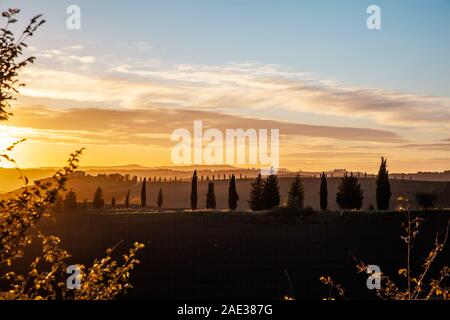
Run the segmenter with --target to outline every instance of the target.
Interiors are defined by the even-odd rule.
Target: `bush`
[[[105,202],[103,196],[103,192],[101,188],[102,187],[98,187],[94,195],[93,204],[94,209],[99,210],[103,210],[105,205]]]
[[[304,189],[302,181],[300,177],[300,175],[297,175],[291,185],[289,190],[288,197],[287,206],[295,211],[304,207]]]
[[[143,248],[144,244],[136,243],[123,258],[122,264],[111,257],[115,249],[108,249],[104,258],[95,260],[91,268],[79,264],[81,283],[80,290],[69,290],[66,284],[69,254],[61,245],[61,239],[52,235],[47,235],[37,227],[42,218],[49,216],[50,209],[58,198],[58,194],[66,190],[66,182],[78,167],[79,158],[82,149],[71,155],[67,166],[57,171],[49,181],[35,181],[35,186],[28,186],[28,179],[23,177],[26,186],[17,196],[0,199],[0,281],[2,285],[0,289],[0,300],[35,300],[52,299],[99,300],[112,299],[121,295],[131,286],[129,282],[130,273],[139,262],[136,258],[136,253]],[[14,97],[18,87],[23,86],[18,80],[18,72],[29,63],[33,62],[35,58],[30,58],[17,62],[26,46],[25,40],[32,35],[44,22],[40,15],[33,18],[18,39],[14,38],[14,33],[7,29],[17,22],[18,9],[10,9],[2,13],[2,17],[7,19],[6,26],[0,29],[0,69],[2,74],[0,84],[0,120],[7,120],[11,114],[6,111]],[[30,263],[28,271],[22,275],[19,270],[17,260],[24,257],[26,247],[36,240],[42,243],[42,252]],[[15,163],[7,153],[11,151],[17,143],[5,150],[6,154],[0,154],[0,159]]]
[[[258,211],[263,209],[263,204],[264,182],[261,175],[262,174],[259,174],[256,178],[251,184],[250,198],[248,201],[249,206],[252,211]]]
[[[271,209],[279,206],[280,204],[280,196],[278,179],[276,175],[269,175],[266,179],[264,183],[263,196],[262,194],[263,208],[266,209]]]
[[[422,210],[426,210],[437,207],[436,206],[435,204],[440,195],[436,192],[418,192],[415,194],[415,198],[418,205]]]
[[[338,192],[336,196],[336,201],[341,209],[346,209],[350,210],[354,209],[358,210],[361,209],[364,197],[364,194],[360,184],[357,178],[353,174],[349,176],[347,174],[343,177],[341,182],[339,186]]]

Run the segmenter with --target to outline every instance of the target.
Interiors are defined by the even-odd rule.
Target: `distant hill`
[[[20,180],[21,174],[27,177],[31,183],[36,180],[39,180],[51,176],[58,170],[53,168],[26,169],[22,169],[20,173],[17,169],[10,168],[0,168],[0,194],[14,190],[19,188],[23,186],[24,184],[22,180]]]
[[[235,174],[238,179],[253,178],[260,172],[255,168],[240,168],[227,165],[222,165],[176,166],[147,167],[136,164],[128,165],[106,166],[87,166],[79,168],[84,174],[93,176],[104,175],[118,174],[131,177],[136,176],[140,179],[146,178],[150,180],[172,181],[176,179],[186,181],[190,179],[194,170],[197,170],[199,178],[210,179],[227,179],[231,174]],[[435,181],[450,182],[450,171],[443,172],[421,172],[412,174],[402,173],[390,173],[391,180],[420,181]],[[23,181],[20,180],[20,174],[16,169],[6,168],[0,168],[0,195],[23,187]],[[47,167],[49,168],[34,168],[21,170],[21,173],[29,179],[30,183],[36,180],[40,180],[51,176],[60,168]],[[332,171],[327,172],[327,176],[336,178],[341,177],[349,171],[342,169],[337,169]],[[297,172],[286,169],[280,169],[278,173],[279,177],[293,177]],[[309,177],[316,178],[320,176],[320,172],[300,172],[303,177]],[[354,172],[354,174],[362,178],[371,178],[375,176],[371,173]]]
[[[92,201],[96,189],[100,186],[103,191],[105,202],[109,205],[113,196],[119,206],[124,204],[126,194],[130,190],[130,200],[134,205],[138,205],[140,201],[142,182],[134,179],[126,180],[116,174],[111,175],[85,176],[78,173],[68,181],[67,190],[73,189],[77,195],[78,202],[82,202],[86,199],[88,203]],[[164,192],[164,209],[189,209],[191,184],[189,175],[180,182],[179,177],[176,181],[167,179],[152,181],[147,186],[147,202],[149,207],[155,207],[159,188]],[[431,192],[435,191],[444,195],[437,204],[445,208],[450,208],[450,187],[448,183],[437,181],[391,180],[393,196],[391,203],[391,210],[396,207],[396,197],[403,196],[409,198],[412,208],[416,207],[414,195],[420,191]],[[305,205],[319,210],[319,196],[320,178],[303,178],[305,193]],[[227,205],[229,180],[222,176],[219,181],[215,176],[215,191],[218,210],[226,209]],[[240,197],[238,210],[248,210],[248,202],[252,178],[237,177],[237,190]],[[364,190],[364,199],[363,210],[376,205],[375,194],[376,187],[374,178],[361,178],[360,181]],[[328,178],[329,204],[329,209],[334,210],[338,209],[335,200],[335,196],[341,178]],[[208,176],[200,176],[198,186],[198,204],[200,209],[205,208],[205,196],[207,192]],[[294,178],[283,176],[279,178],[282,203],[286,200],[289,187]],[[212,176],[208,179],[212,180]]]

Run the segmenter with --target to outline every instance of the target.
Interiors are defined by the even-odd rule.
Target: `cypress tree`
[[[160,189],[158,194],[157,205],[158,208],[161,209],[163,205],[163,196],[162,189]]]
[[[381,163],[377,178],[376,185],[376,196],[377,206],[378,210],[389,210],[390,199],[392,195],[389,179],[389,172],[387,169],[387,159],[381,158]]]
[[[324,173],[323,172],[321,177],[320,194],[320,206],[321,210],[326,211],[328,208],[328,191],[326,174]]]
[[[300,209],[304,207],[304,189],[302,181],[300,175],[297,175],[291,185],[289,190],[288,197],[288,207],[292,209]]]
[[[53,212],[57,213],[61,213],[63,211],[64,207],[64,198],[59,194],[58,194],[55,201],[53,205]]]
[[[141,205],[144,209],[146,207],[147,189],[147,182],[145,177],[142,183],[141,196]]]
[[[125,202],[125,207],[128,209],[130,206],[130,191],[129,189],[126,195]]]
[[[264,184],[263,199],[263,208],[269,210],[276,207],[280,205],[280,197],[278,180],[277,176],[272,174],[268,176]]]
[[[214,184],[213,182],[209,182],[208,185],[208,190],[206,198],[206,208],[209,209],[216,209],[216,199],[214,189]]]
[[[111,207],[114,209],[116,206],[116,199],[114,196],[111,201]]]
[[[192,178],[191,193],[191,198],[190,196],[191,204],[191,208],[192,210],[196,210],[197,208],[197,182],[198,178],[197,175],[197,171],[195,170]]]
[[[103,193],[101,187],[98,187],[94,195],[93,203],[93,207],[97,210],[103,210],[105,203],[103,197]]]
[[[341,209],[355,209],[359,210],[362,206],[363,201],[364,197],[363,194],[364,194],[362,189],[360,183],[358,183],[358,179],[352,174],[349,176],[346,174],[342,179],[341,183],[340,183],[336,197],[336,201]]]
[[[77,208],[77,202],[76,193],[72,190],[70,190],[66,195],[64,201],[64,209],[67,210],[73,210]]]
[[[238,204],[237,203],[239,199],[239,195],[237,193],[236,186],[236,182],[235,175],[233,174],[229,184],[229,192],[228,201],[228,205],[229,209],[233,211],[237,209]]]
[[[250,199],[248,200],[249,206],[252,211],[258,211],[263,209],[263,202],[264,182],[260,173],[258,175],[255,180],[251,183],[251,186]]]

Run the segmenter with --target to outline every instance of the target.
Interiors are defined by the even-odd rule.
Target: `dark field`
[[[349,250],[369,264],[379,265],[384,273],[396,275],[399,267],[404,265],[406,251],[400,240],[402,214],[369,215],[356,213],[327,222],[301,221],[288,223],[259,218],[255,221],[219,214],[181,213],[172,213],[122,215],[75,213],[69,213],[58,216],[56,222],[45,222],[42,228],[62,237],[64,246],[73,254],[72,263],[90,264],[94,257],[102,257],[106,248],[111,247],[121,240],[125,241],[122,252],[135,240],[148,244],[140,256],[141,263],[133,275],[134,288],[127,297],[135,299],[280,299],[290,292],[289,283],[285,274],[285,269],[291,278],[294,296],[298,299],[320,299],[328,296],[328,291],[319,281],[320,275],[329,275],[345,287],[349,298],[372,298],[373,294],[366,289],[366,276],[357,274]],[[418,238],[413,257],[414,261],[422,261],[433,242],[436,231],[443,230],[450,215],[446,212],[425,214],[426,222]],[[437,265],[449,264],[448,244]]]

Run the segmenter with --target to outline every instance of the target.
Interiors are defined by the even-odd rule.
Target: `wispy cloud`
[[[93,56],[83,56],[69,55],[67,56],[59,56],[58,59],[64,63],[79,62],[77,63],[86,64],[91,64],[95,62],[96,60],[97,59]]]
[[[81,45],[73,45],[75,46],[66,47],[60,50],[55,49],[39,51],[35,55],[40,58],[49,59],[53,61],[57,60],[63,64],[70,64],[76,62],[82,64],[91,64],[96,62],[96,57],[89,55],[74,55],[72,51],[80,51],[85,48]]]
[[[450,152],[450,143],[432,143],[430,144],[409,144],[401,146],[401,147],[408,148],[412,148],[424,150],[431,150],[446,151]]]
[[[80,44],[76,45],[75,45],[64,47],[65,50],[72,51],[80,51],[85,49],[85,46]]]
[[[437,128],[441,131],[448,129],[450,122],[450,98],[428,96],[376,89],[347,86],[307,73],[291,72],[274,65],[232,64],[224,66],[180,65],[169,65],[154,61],[146,65],[129,63],[112,65],[107,75],[88,74],[45,68],[35,68],[26,74],[26,79],[30,86],[22,93],[34,97],[57,99],[71,99],[76,101],[117,103],[120,107],[134,108],[144,106],[182,108],[225,110],[282,110],[359,119],[364,118],[381,124],[408,128],[419,126]],[[74,61],[84,64],[92,64],[97,59],[90,56],[58,55],[65,62]],[[58,52],[44,52],[48,55],[57,55]]]
[[[78,108],[62,110],[43,107],[22,107],[17,110],[14,117],[7,124],[16,127],[30,128],[37,132],[44,132],[34,137],[40,139],[45,136],[54,136],[55,131],[65,139],[88,143],[133,144],[144,145],[153,144],[163,146],[173,145],[169,138],[173,131],[179,128],[185,128],[191,131],[194,121],[199,120],[203,121],[205,128],[212,127],[221,130],[242,128],[271,129],[279,129],[282,136],[298,136],[347,141],[373,141],[387,143],[396,143],[404,141],[396,134],[388,131],[359,128],[324,126],[318,126],[269,120],[200,110],[170,109],[155,108],[127,110],[99,109],[92,108],[86,109]]]

